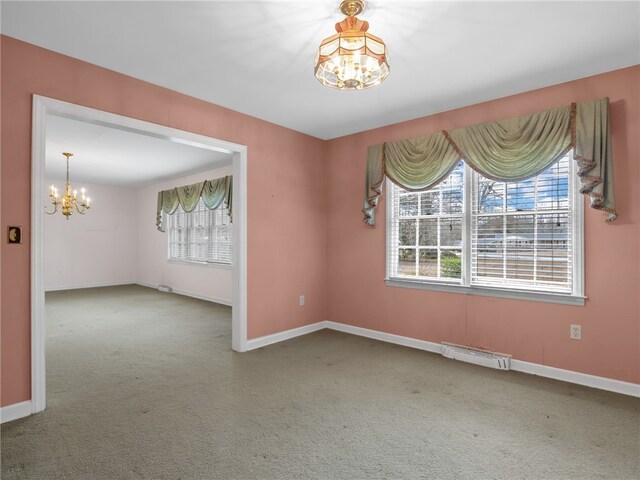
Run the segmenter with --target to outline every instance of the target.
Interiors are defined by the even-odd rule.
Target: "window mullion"
[[[420,245],[419,236],[420,231],[419,228],[420,220],[415,216],[415,250],[416,254],[415,263],[415,268],[416,276],[419,276],[420,272],[420,264],[419,262],[420,258],[420,254],[419,243]],[[422,195],[419,193],[417,193],[417,215],[419,216],[421,212],[421,207]]]
[[[186,231],[185,236],[186,243],[185,248],[185,260],[192,260],[191,255],[191,228],[192,224],[191,219],[191,215],[186,215],[186,211],[184,216],[185,220]]]
[[[473,182],[476,179],[475,174],[465,161],[463,175],[463,215],[462,238],[462,263],[463,267],[462,274],[462,284],[468,287],[471,283],[471,269],[472,261],[471,257],[472,251],[472,241],[473,237],[472,232],[473,187]]]
[[[502,247],[503,275],[502,279],[506,282],[507,276],[507,222],[507,217],[504,213],[502,216],[502,234],[503,232]],[[506,183],[504,188],[505,194],[503,200],[503,212],[506,213],[507,209],[508,186]]]
[[[387,178],[385,181],[388,194],[387,201],[386,215],[387,233],[387,250],[386,254],[387,268],[387,278],[397,275],[397,267],[393,257],[399,256],[399,249],[396,241],[394,241],[398,234],[398,216],[396,206],[396,202],[398,202],[398,195],[394,185]]]
[[[538,189],[539,179],[540,178],[536,177],[534,183],[534,208],[533,223],[534,221],[533,230],[534,230],[533,235],[533,282],[534,286],[537,285],[538,255]]]
[[[442,193],[440,193],[440,211],[439,216],[436,220],[437,239],[436,240],[436,256],[437,254],[436,261],[437,259],[436,266],[436,274],[437,278],[441,278],[441,226],[443,218],[442,217]]]

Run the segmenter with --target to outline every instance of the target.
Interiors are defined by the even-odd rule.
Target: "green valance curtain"
[[[571,149],[578,164],[578,175],[581,183],[580,192],[590,197],[590,207],[607,213],[607,223],[616,219],[609,117],[609,98],[590,101],[505,120],[485,123],[410,139],[371,146],[368,150],[364,209],[365,223],[375,225],[375,213],[383,187],[385,176],[404,189],[414,191],[428,190],[444,180],[461,159],[483,176],[500,181],[521,181],[539,174],[561,158]]]
[[[226,176],[215,179],[158,192],[158,197],[156,223],[158,231],[164,231],[162,211],[169,215],[174,214],[179,205],[186,212],[190,212],[194,210],[201,198],[205,206],[209,209],[216,209],[224,202],[226,205],[230,216],[232,219],[232,192],[233,176]]]

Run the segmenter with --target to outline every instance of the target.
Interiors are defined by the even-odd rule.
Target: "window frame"
[[[573,246],[571,257],[572,279],[572,293],[561,293],[502,286],[484,286],[470,285],[471,268],[472,208],[472,198],[474,175],[479,175],[464,161],[462,233],[462,270],[460,280],[454,279],[439,280],[433,279],[417,279],[392,275],[393,255],[392,241],[393,235],[392,229],[393,221],[392,217],[394,196],[391,191],[395,186],[387,177],[386,182],[386,237],[385,248],[386,268],[385,284],[388,286],[473,295],[581,306],[585,305],[584,286],[584,200],[579,188],[576,163],[573,159],[572,151],[569,151],[569,161],[570,193],[573,204],[571,227]]]
[[[172,257],[172,241],[171,243],[173,225],[172,221],[167,214],[163,212],[164,217],[163,222],[167,227],[166,243],[167,253],[167,262],[173,264],[194,265],[227,269],[233,269],[233,263],[231,259],[229,262],[215,261],[191,260],[184,258],[178,258]],[[202,199],[200,199],[195,209],[191,212],[182,212],[185,216],[185,222],[186,238],[185,247],[187,250],[191,243],[189,239],[192,219],[190,215],[198,213]],[[222,215],[226,215],[226,208],[223,209]],[[208,225],[207,228],[211,228],[216,225]],[[233,246],[233,237],[229,245]],[[177,207],[180,209],[183,207],[179,206]],[[206,205],[203,209],[207,209]],[[230,221],[228,225],[232,225]]]

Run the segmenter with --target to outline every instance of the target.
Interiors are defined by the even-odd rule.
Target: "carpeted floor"
[[[231,308],[134,286],[47,293],[47,411],[2,426],[2,479],[294,479],[466,479],[640,479],[640,400],[513,372],[501,372],[449,360],[432,354],[326,330],[240,355],[230,350]]]

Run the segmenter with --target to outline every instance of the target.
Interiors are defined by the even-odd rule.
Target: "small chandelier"
[[[79,214],[84,215],[89,208],[91,199],[87,197],[85,188],[81,188],[81,198],[78,204],[77,194],[78,194],[77,190],[71,190],[71,186],[69,180],[69,157],[73,156],[73,153],[64,152],[62,153],[66,158],[66,177],[65,194],[61,197],[58,192],[57,188],[53,185],[51,186],[51,190],[49,195],[51,199],[53,207],[53,211],[49,212],[45,210],[45,213],[52,215],[56,213],[60,208],[62,214],[68,219],[72,215],[74,207]]]
[[[343,0],[340,5],[341,12],[347,16],[343,21],[336,24],[335,28],[338,33],[323,40],[318,50],[315,63],[315,76],[324,85],[342,90],[360,90],[375,86],[381,83],[389,74],[388,52],[383,40],[366,32],[369,27],[368,22],[359,20],[356,16],[365,10],[365,0]]]

